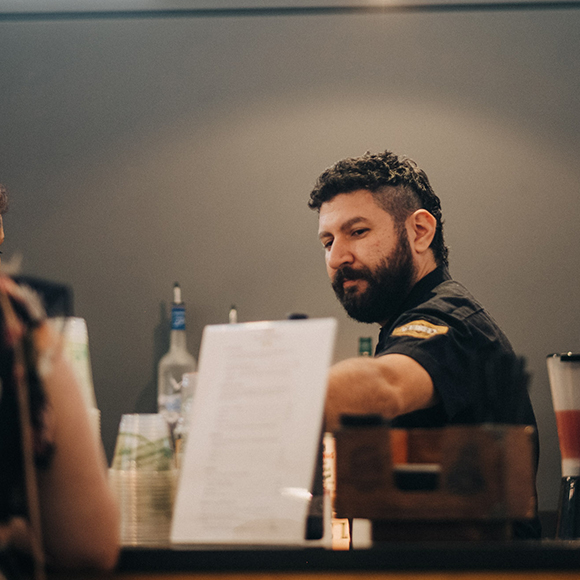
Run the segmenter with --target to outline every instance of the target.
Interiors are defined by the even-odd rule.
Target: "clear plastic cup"
[[[130,470],[167,471],[175,468],[174,452],[169,427],[164,417],[159,414],[124,414],[121,419],[112,465],[112,469],[125,471]]]

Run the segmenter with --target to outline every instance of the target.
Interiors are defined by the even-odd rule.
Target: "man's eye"
[[[368,231],[368,229],[366,228],[362,228],[360,229],[354,230],[352,233],[353,236],[357,237],[362,235]]]

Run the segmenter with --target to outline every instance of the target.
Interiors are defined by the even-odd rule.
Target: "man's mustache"
[[[359,279],[368,281],[372,279],[372,274],[368,268],[355,269],[349,266],[344,266],[339,269],[336,272],[333,279],[332,284],[334,286],[342,287],[345,281],[350,280],[359,280]]]

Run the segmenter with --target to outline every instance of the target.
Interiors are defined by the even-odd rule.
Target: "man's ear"
[[[412,247],[417,253],[422,254],[428,250],[435,235],[437,223],[435,218],[431,213],[424,209],[419,209],[412,213],[407,219],[407,228],[409,236],[409,241]]]

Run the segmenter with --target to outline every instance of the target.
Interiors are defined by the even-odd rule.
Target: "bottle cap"
[[[181,304],[182,302],[181,289],[178,282],[174,282],[173,293],[173,304]]]

